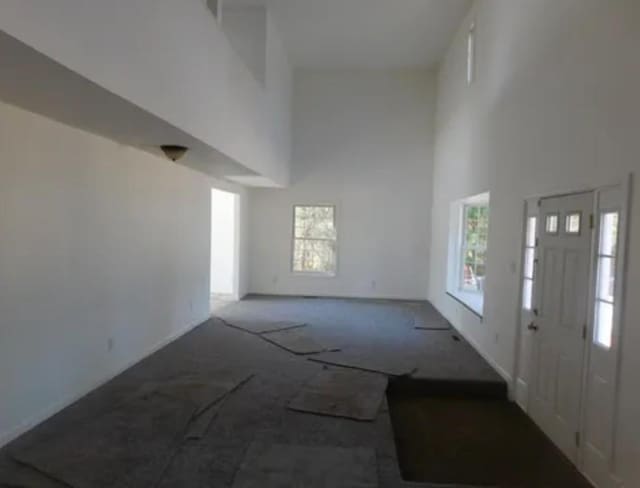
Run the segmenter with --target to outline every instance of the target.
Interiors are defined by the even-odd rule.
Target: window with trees
[[[488,232],[489,210],[487,205],[469,204],[463,206],[463,231],[462,236],[461,257],[462,267],[461,265],[460,287],[463,291],[482,292],[483,288],[486,271],[486,259]]]
[[[320,206],[311,206],[295,205],[294,210],[293,251],[292,266],[294,272],[333,276],[336,272],[337,266],[337,236],[335,220],[335,207],[330,205]]]
[[[450,218],[449,253],[447,273],[447,293],[452,297],[481,317],[483,313],[484,303],[484,289],[487,266],[488,233],[489,225],[489,193],[484,193],[453,202]]]

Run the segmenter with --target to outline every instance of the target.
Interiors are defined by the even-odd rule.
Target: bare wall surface
[[[294,142],[291,187],[283,190],[252,190],[251,204],[250,291],[262,293],[299,294],[401,298],[422,298],[426,296],[429,259],[433,138],[432,116],[435,108],[435,77],[428,71],[400,71],[321,72],[303,71],[296,73],[294,93]],[[338,245],[338,270],[336,278],[323,278],[295,275],[291,273],[292,221],[294,204],[335,204],[337,209]]]
[[[638,116],[640,112],[640,65],[637,61],[640,48],[640,4],[635,0],[603,1],[597,0],[483,0],[475,3],[442,64],[438,82],[431,267],[429,296],[433,303],[508,375],[513,375],[516,337],[523,204],[526,197],[580,190],[622,181],[629,173],[640,169],[640,146]],[[483,323],[445,295],[449,208],[453,200],[486,191],[491,191],[491,216],[484,319]],[[640,329],[637,325],[640,305],[636,299],[640,292],[640,209],[637,197],[632,201],[623,348],[621,386],[615,469],[629,487],[640,485],[640,397],[637,386],[637,373],[640,369]],[[476,82],[466,86],[466,32],[475,21],[477,51]]]
[[[71,128],[11,106],[0,103],[0,297],[0,445],[157,348],[209,316],[210,190],[213,182],[194,171],[144,152]],[[246,205],[244,192],[240,192],[242,205]],[[246,289],[246,277],[240,285]]]
[[[277,184],[286,185],[289,179],[291,150],[288,138],[288,118],[282,116],[289,108],[291,70],[277,30],[271,25],[266,25],[266,76],[264,85],[257,81],[243,60],[237,55],[203,0],[60,0],[54,3],[46,0],[5,0],[0,7],[0,29],[88,80],[167,122]],[[274,124],[285,136],[273,133]]]

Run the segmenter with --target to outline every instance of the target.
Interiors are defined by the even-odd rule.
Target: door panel
[[[589,219],[581,219],[581,228],[578,232],[566,222],[567,216],[576,214],[589,215],[592,211],[594,199],[592,192],[541,200],[539,210],[540,228],[538,245],[540,275],[537,281],[537,313],[534,330],[533,348],[538,351],[531,366],[531,375],[536,386],[530,397],[531,416],[567,456],[575,462],[578,456],[577,435],[580,428],[582,377],[585,348],[583,332],[586,323],[591,252],[591,230],[586,225]],[[550,225],[546,225],[546,216],[551,216]]]

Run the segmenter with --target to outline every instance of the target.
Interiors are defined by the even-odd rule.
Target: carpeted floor
[[[163,440],[162,452],[147,464],[155,471],[158,459],[164,462],[161,470],[143,474],[145,480],[161,475],[153,485],[162,488],[232,487],[242,466],[247,467],[247,454],[251,445],[274,446],[269,452],[300,448],[335,454],[337,448],[349,452],[374,452],[378,488],[431,487],[429,483],[416,484],[403,481],[400,474],[388,404],[385,397],[375,418],[366,422],[296,411],[286,408],[303,388],[328,366],[311,360],[326,353],[304,356],[293,354],[253,333],[230,327],[215,317],[144,360],[0,450],[0,486],[39,488],[69,487],[18,461],[26,453],[35,457],[36,447],[52,443],[74,454],[86,452],[100,453],[96,446],[105,440],[103,447],[109,455],[109,470],[99,472],[107,480],[109,472],[115,475],[100,488],[119,486],[117,473],[127,469],[127,457],[118,455],[118,449],[126,446],[126,435],[116,437],[117,446],[109,444],[107,435],[100,439],[75,434],[73,443],[63,442],[71,432],[101,432],[93,424],[136,395],[145,384],[163,382],[176,377],[218,378],[227,375],[231,378],[252,377],[217,404],[209,425],[194,439],[177,434],[171,423],[151,421],[154,415],[131,415],[126,422],[133,422],[132,431],[163,436],[156,429],[172,428],[166,432],[177,444]],[[379,358],[383,366],[393,365],[413,371],[413,376],[399,378],[414,385],[424,379],[427,384],[473,386],[472,390],[493,385],[499,393],[504,391],[505,383],[465,340],[454,340],[454,330],[415,330],[416,316],[421,323],[444,323],[427,302],[402,302],[328,299],[294,299],[267,297],[254,297],[237,304],[226,305],[216,311],[228,321],[257,320],[303,321],[318,343],[340,346],[343,358],[360,362],[374,356]],[[73,479],[79,482],[92,479],[101,467],[91,456],[73,468]],[[302,458],[298,464],[275,466],[285,476],[307,476],[298,470],[307,462]],[[312,467],[322,472],[327,464],[320,463]],[[249,468],[249,479],[254,480],[256,473]],[[172,451],[168,458],[165,451],[169,443]],[[133,439],[134,443],[153,439]],[[255,469],[270,469],[267,464]],[[126,463],[118,466],[120,456]],[[180,424],[182,416],[172,424]],[[48,460],[40,460],[46,468]],[[367,474],[366,483],[373,479]]]

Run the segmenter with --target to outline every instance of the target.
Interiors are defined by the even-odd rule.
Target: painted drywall
[[[197,172],[154,155],[89,134],[5,104],[0,105],[0,297],[0,446],[4,443],[208,317],[209,311],[210,191],[214,184],[233,190],[233,185],[212,181]],[[245,207],[247,193],[236,188]]]
[[[264,83],[265,79],[266,53],[267,25],[266,17],[267,11],[265,6],[235,6],[224,3],[221,27],[229,41],[231,46],[258,82]]]
[[[426,298],[429,264],[429,246],[432,163],[432,117],[435,106],[435,76],[425,71],[390,71],[328,72],[301,71],[296,73],[294,87],[294,116],[293,181],[290,188],[251,191],[250,291],[260,293],[405,298]],[[338,247],[338,270],[335,278],[294,275],[291,271],[292,223],[294,204],[335,204],[337,209]]]
[[[210,289],[212,294],[230,295],[235,294],[237,264],[236,257],[237,223],[239,212],[237,214],[237,196],[232,193],[212,188],[211,197],[211,254]]]
[[[0,7],[0,29],[94,83],[167,122],[261,175],[281,185],[286,185],[289,179],[290,147],[282,145],[286,139],[273,137],[272,126],[280,123],[280,107],[273,108],[273,100],[286,99],[287,84],[272,85],[291,77],[290,68],[279,59],[286,56],[275,28],[267,28],[267,67],[274,49],[280,49],[271,69],[290,69],[275,76],[267,76],[264,86],[255,79],[247,66],[235,52],[203,0],[118,0],[107,2],[99,0],[5,0]]]
[[[622,181],[629,172],[640,170],[640,145],[638,115],[640,111],[640,65],[637,61],[640,48],[640,4],[635,0],[602,1],[598,0],[481,0],[476,2],[449,50],[439,72],[435,154],[432,242],[429,298],[490,359],[508,376],[513,376],[518,315],[520,254],[522,238],[524,201],[527,197],[578,190]],[[449,210],[451,201],[486,191],[491,191],[491,215],[485,299],[485,316],[482,322],[445,295]],[[640,486],[640,393],[637,387],[637,373],[640,369],[640,329],[637,325],[640,303],[634,299],[640,292],[640,202],[635,198],[632,203],[627,282],[621,373],[621,392],[614,471],[631,487]],[[466,32],[474,21],[476,34],[476,81],[469,87],[466,83]]]

